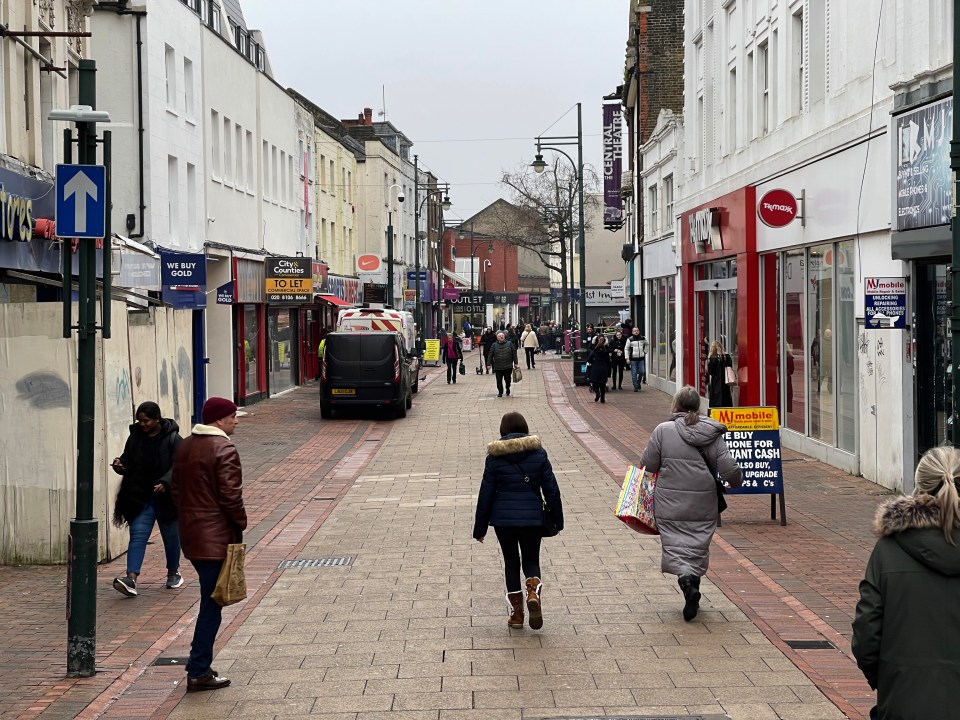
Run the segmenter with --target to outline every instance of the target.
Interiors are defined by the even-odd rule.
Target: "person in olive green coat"
[[[924,454],[915,472],[916,488],[913,495],[891,499],[879,507],[874,528],[880,537],[870,557],[860,591],[853,628],[852,650],[869,685],[877,691],[877,706],[871,716],[884,720],[947,720],[960,714],[960,547],[956,530],[960,525],[960,451],[939,446]]]

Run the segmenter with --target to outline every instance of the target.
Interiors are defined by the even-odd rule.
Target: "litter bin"
[[[589,355],[589,351],[585,349],[578,349],[573,352],[573,372],[574,384],[580,386],[590,384],[587,378],[586,367],[587,359]]]

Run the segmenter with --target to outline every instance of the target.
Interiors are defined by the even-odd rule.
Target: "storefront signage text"
[[[706,208],[689,214],[688,219],[691,243],[697,246],[698,252],[704,252],[708,250],[722,250],[723,246],[720,225],[720,210],[715,208]]]
[[[896,229],[902,231],[950,223],[952,195],[949,149],[953,109],[952,98],[947,98],[896,117],[896,206],[897,210]]]
[[[162,299],[177,308],[202,308],[206,306],[205,290],[206,286],[206,259],[204,254],[171,252],[160,250],[161,269]]]
[[[0,239],[7,241],[28,242],[33,238],[33,200],[10,192],[0,182]]]
[[[783,494],[783,480],[778,410],[774,407],[748,407],[744,408],[715,408],[710,410],[710,416],[727,427],[725,441],[730,455],[737,463],[743,474],[743,483],[740,488],[727,490],[727,494]]]
[[[904,277],[866,277],[865,282],[865,320],[867,328],[888,328],[901,329],[905,328],[907,296],[907,284]]]
[[[775,228],[785,227],[795,220],[798,214],[798,203],[796,197],[787,190],[779,189],[773,189],[766,192],[758,202],[757,213],[760,220],[769,227]]]
[[[265,294],[267,303],[311,303],[313,284],[312,261],[305,257],[267,257],[265,269]]]

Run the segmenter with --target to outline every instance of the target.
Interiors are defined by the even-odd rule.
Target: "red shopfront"
[[[761,329],[760,260],[756,250],[755,188],[747,187],[717,198],[681,215],[682,301],[683,381],[697,388],[702,396],[707,397],[706,364],[710,343],[719,339],[732,357],[737,378],[732,394],[735,406],[761,405]]]

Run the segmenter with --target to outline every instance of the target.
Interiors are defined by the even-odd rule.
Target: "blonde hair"
[[[926,494],[935,498],[940,511],[940,522],[946,541],[954,546],[953,530],[960,526],[960,493],[957,486],[960,481],[960,451],[951,447],[937,447],[929,450],[921,457],[915,472],[915,495]]]
[[[710,344],[709,351],[709,356],[721,356],[725,354],[725,349],[721,341],[715,340]]]
[[[695,424],[699,421],[701,401],[698,391],[690,385],[685,385],[674,395],[673,402],[673,412],[683,412],[687,414],[684,419],[685,425],[691,425]]]
[[[528,322],[525,326],[525,330],[530,331],[532,330],[532,325],[529,323]]]

